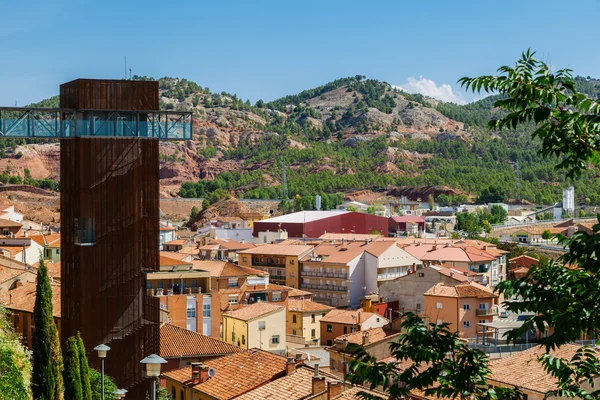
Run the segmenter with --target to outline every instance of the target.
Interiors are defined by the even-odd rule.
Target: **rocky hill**
[[[315,194],[350,193],[364,190],[393,195],[404,195],[415,200],[425,195],[456,197],[466,194],[477,196],[486,188],[498,185],[507,198],[523,199],[539,203],[552,203],[566,183],[563,173],[554,170],[552,160],[545,160],[537,154],[539,143],[529,139],[529,132],[490,132],[483,126],[498,113],[493,106],[493,97],[463,106],[440,102],[403,92],[389,84],[359,76],[342,79],[267,103],[260,100],[253,104],[227,92],[215,93],[186,79],[164,78],[159,79],[161,109],[192,110],[194,117],[194,134],[192,142],[161,143],[161,162],[160,177],[163,196],[206,197],[213,203],[229,196],[251,198],[280,199],[286,190],[289,197],[314,198]],[[0,141],[0,169],[10,174],[25,177],[26,170],[32,179],[57,178],[58,145],[22,141]],[[600,199],[600,186],[593,177],[591,186],[575,182],[576,188]],[[594,93],[598,86],[594,80],[580,78],[578,84]],[[56,96],[37,105],[47,107],[57,105]],[[281,186],[285,170],[287,187]],[[296,207],[311,207],[309,202]]]

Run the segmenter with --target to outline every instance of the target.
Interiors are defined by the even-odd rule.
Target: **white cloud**
[[[409,77],[407,83],[402,85],[396,86],[398,88],[406,91],[410,93],[417,93],[437,99],[446,102],[451,102],[459,104],[466,104],[467,102],[460,93],[458,93],[448,84],[437,85],[433,80],[420,76],[419,78]]]

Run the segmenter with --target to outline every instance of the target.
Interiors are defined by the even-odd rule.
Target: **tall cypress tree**
[[[78,332],[76,337],[77,337],[79,356],[80,369],[83,400],[92,400],[92,394],[90,380],[90,373],[89,366],[86,354],[84,343],[79,332]]]
[[[34,399],[47,400],[60,399],[62,391],[62,377],[60,372],[62,368],[62,360],[57,328],[53,318],[52,291],[45,262],[41,258],[37,274],[36,297],[33,315],[33,319],[35,327],[32,337],[33,357],[32,390]]]
[[[76,337],[71,337],[66,340],[65,345],[64,372],[63,370],[64,386],[65,390],[64,395],[64,400],[79,400],[83,398],[82,392],[81,373],[80,368],[79,345]]]

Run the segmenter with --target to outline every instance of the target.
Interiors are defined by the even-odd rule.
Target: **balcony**
[[[339,279],[343,279],[347,280],[348,279],[348,275],[344,273],[335,273],[316,271],[301,271],[301,276],[314,277],[332,278]]]
[[[86,110],[56,109],[32,108],[7,108],[0,108],[0,136],[11,137],[26,137],[47,138],[96,137],[157,138],[163,140],[190,140],[192,135],[192,112],[162,111],[138,111],[126,110],[122,111]]]
[[[302,284],[301,287],[303,289],[321,290],[330,291],[348,292],[348,287],[333,285],[326,285],[306,284]]]
[[[481,309],[477,309],[476,311],[476,315],[479,316],[494,316],[498,315],[498,311],[497,307],[493,307],[491,308]]]
[[[470,266],[470,270],[471,272],[480,273],[486,273],[489,271],[490,267],[490,266],[486,264],[487,265],[482,265],[476,266],[478,265],[472,265]]]
[[[286,267],[285,264],[278,263],[265,261],[263,262],[257,260],[253,260],[252,262],[252,266],[255,267],[255,266],[264,267],[284,268]]]
[[[147,288],[145,293],[149,296],[168,296],[184,294],[190,295],[197,294],[205,293],[207,291],[201,287],[191,287],[189,288],[185,288],[182,290],[180,289],[176,290],[172,289],[156,288]]]

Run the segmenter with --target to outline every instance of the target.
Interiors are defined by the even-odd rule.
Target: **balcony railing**
[[[146,294],[150,296],[169,296],[183,294],[190,294],[188,295],[206,293],[201,287],[192,287],[190,288],[186,288],[178,290],[159,288],[150,288],[146,289]]]
[[[255,261],[253,259],[252,265],[253,263],[253,266],[271,267],[280,268],[285,268],[285,264],[271,262],[267,262]]]
[[[89,110],[54,109],[34,108],[22,108],[6,107],[0,109],[0,137],[25,137],[52,138],[56,139],[78,137],[120,137],[143,138],[157,138],[163,140],[190,140],[192,135],[192,112],[164,111],[141,111],[125,110],[121,111]]]
[[[306,284],[302,284],[301,287],[303,289],[323,290],[332,291],[336,291],[347,292],[348,288],[343,286],[329,285],[324,285]]]
[[[340,279],[348,279],[348,275],[347,274],[337,273],[324,272],[316,271],[301,271],[301,275],[303,276],[316,277],[333,278]]]
[[[476,311],[476,315],[479,316],[494,316],[498,314],[498,311],[496,307],[492,307],[494,308],[478,309]]]

